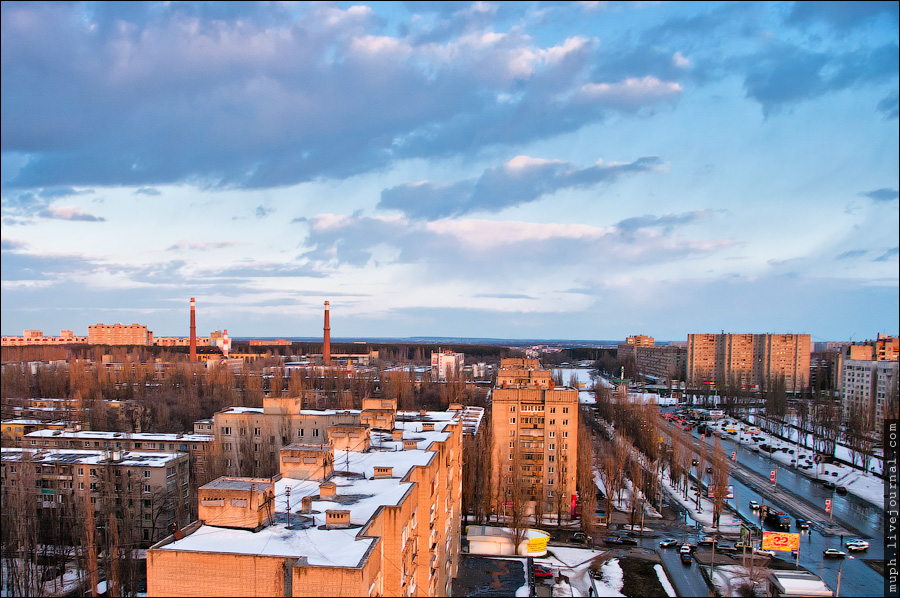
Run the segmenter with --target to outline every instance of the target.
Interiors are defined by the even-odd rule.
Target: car
[[[843,558],[846,556],[846,552],[835,548],[830,548],[823,551],[823,556],[827,558]]]
[[[620,537],[614,536],[609,536],[604,539],[604,542],[608,545],[621,545],[622,541]]]
[[[830,481],[826,481],[823,483],[823,487],[827,489],[835,489],[836,485],[832,482]]]
[[[760,508],[760,504],[758,501],[752,500],[749,502],[749,506],[751,510],[757,510]]]
[[[706,546],[711,545],[715,542],[714,538],[710,536],[705,536],[699,540],[698,545],[702,546]]]
[[[638,539],[627,536],[622,536],[624,537],[620,537],[621,544],[626,545],[630,545],[634,546],[638,545]]]
[[[659,546],[662,548],[666,548],[675,546],[678,542],[676,539],[672,538],[668,538],[664,539],[659,542]]]
[[[752,545],[750,543],[740,542],[736,542],[733,547],[737,550],[752,549]]]
[[[807,520],[798,518],[797,520],[796,518],[796,525],[798,529],[809,529],[810,526],[808,521]]]
[[[693,558],[690,553],[681,553],[680,556],[681,562],[685,565],[689,565],[693,562]]]
[[[848,550],[856,552],[860,551],[864,551],[868,549],[870,542],[860,539],[855,539],[845,543]]]
[[[775,551],[759,548],[754,548],[752,552],[756,555],[763,555],[771,557],[775,557],[776,555]]]
[[[836,489],[837,494],[844,495],[846,495],[848,491],[845,487],[841,486],[837,486]]]
[[[551,569],[542,565],[534,565],[532,569],[535,577],[538,578],[554,578],[553,572]]]
[[[572,535],[572,542],[580,543],[584,543],[586,541],[587,537],[583,532],[577,532]]]
[[[690,554],[694,549],[694,547],[689,543],[683,543],[679,549],[680,554]]]

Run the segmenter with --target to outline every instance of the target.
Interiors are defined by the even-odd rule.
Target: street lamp
[[[840,597],[840,586],[841,582],[842,566],[844,561],[842,560],[839,566],[838,581],[837,579],[836,597]],[[847,556],[848,559],[853,559],[856,557],[851,556]]]

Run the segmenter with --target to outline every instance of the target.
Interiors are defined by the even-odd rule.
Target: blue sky
[[[322,303],[330,300],[334,336],[445,336],[606,339],[641,333],[676,341],[693,332],[798,332],[820,340],[860,339],[898,331],[898,3],[664,3],[643,2],[523,3],[32,3],[2,2],[2,334],[69,329],[83,335],[92,323],[144,323],[158,335],[188,334],[188,298],[197,297],[199,332],[228,328],[231,336],[315,336],[321,333]]]

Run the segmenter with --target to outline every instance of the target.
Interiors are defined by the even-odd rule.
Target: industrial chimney
[[[324,336],[323,359],[323,365],[329,365],[331,357],[330,348],[330,325],[329,302],[325,300],[324,325]]]
[[[190,300],[190,360],[192,363],[197,361],[197,345],[195,311],[195,300],[192,296]]]

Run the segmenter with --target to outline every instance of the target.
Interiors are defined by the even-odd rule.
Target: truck
[[[760,510],[766,523],[773,527],[790,532],[791,526],[791,518],[782,511],[778,511],[770,506],[765,506]]]

